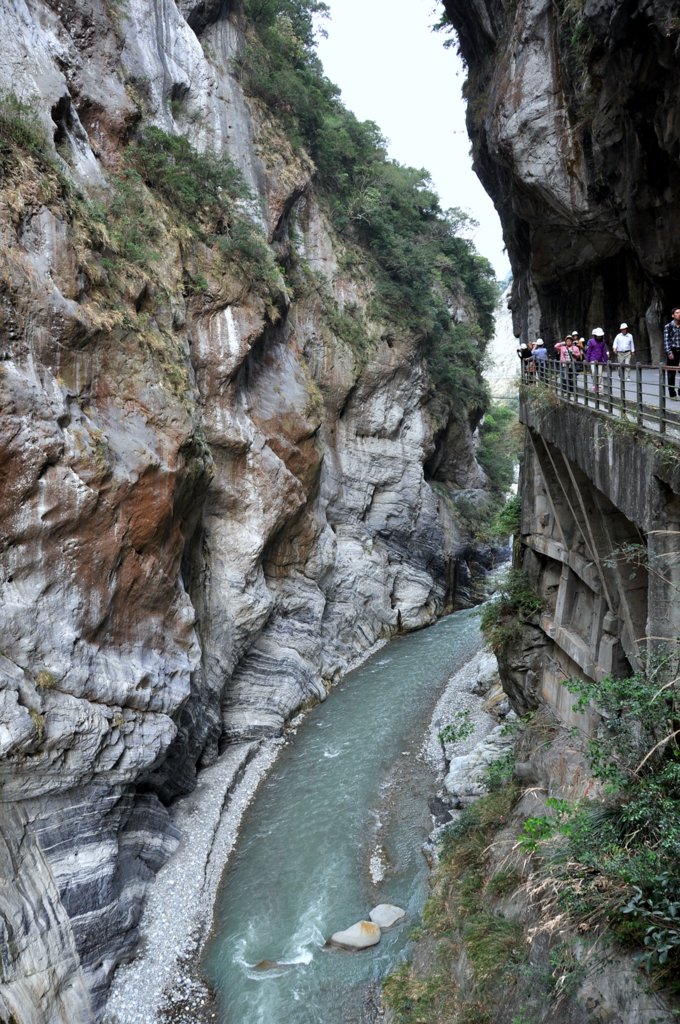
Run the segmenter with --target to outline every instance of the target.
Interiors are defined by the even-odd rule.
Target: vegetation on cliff
[[[570,737],[546,709],[528,715],[518,726],[518,761],[537,759],[539,775],[564,761],[566,742],[570,760],[592,773],[591,797],[574,802],[548,796],[534,775],[529,789],[523,792],[509,762],[489,774],[491,793],[472,806],[445,833],[432,894],[416,936],[412,963],[401,966],[385,983],[385,998],[399,1024],[427,1024],[450,1018],[458,1024],[490,1024],[495,1021],[530,1024],[546,1020],[565,1020],[583,1001],[589,979],[596,979],[609,969],[645,989],[678,995],[680,972],[680,709],[674,653],[658,660],[650,670],[624,679],[606,678],[597,683],[573,679],[566,684],[578,713],[590,708],[599,715],[599,725],[590,740],[572,729]],[[525,578],[516,571],[507,579],[501,600],[530,614],[536,606]]]
[[[489,793],[467,809],[444,833],[431,893],[420,926],[414,930],[410,961],[397,968],[384,983],[384,999],[398,1024],[500,1024],[534,1024],[590,1020],[589,1002],[597,992],[606,992],[601,1011],[610,1014],[616,999],[630,1000],[632,994],[647,995],[647,1010],[655,1006],[655,992],[677,996],[680,960],[680,876],[678,706],[676,683],[657,672],[624,680],[604,679],[600,684],[570,683],[580,709],[593,702],[603,715],[596,738],[584,743],[580,734],[569,737],[545,708],[518,722],[516,761],[527,768],[532,782],[524,789],[509,757],[489,769]],[[563,766],[567,748],[572,765],[589,756],[594,778],[604,787],[604,796],[573,803],[548,796],[545,774]],[[652,1011],[645,1019],[666,1019],[659,1003],[659,1018]]]
[[[491,266],[462,234],[469,220],[460,210],[443,211],[426,171],[399,165],[387,157],[385,141],[375,123],[359,121],[339,100],[339,90],[325,76],[314,46],[315,20],[326,12],[325,5],[314,0],[243,0],[247,42],[233,68],[247,93],[266,105],[295,147],[311,156],[315,166],[315,187],[344,250],[344,273],[370,283],[367,308],[342,308],[318,281],[328,324],[356,352],[360,368],[379,334],[416,338],[426,359],[434,394],[449,409],[479,413],[487,407],[489,397],[482,376],[486,342],[491,334],[498,289]],[[125,287],[125,278],[163,289],[167,278],[165,260],[171,248],[180,248],[187,294],[210,299],[218,275],[240,280],[261,294],[274,312],[283,269],[292,288],[310,285],[304,269],[275,253],[244,211],[250,197],[240,174],[227,157],[210,151],[198,153],[186,137],[171,135],[156,127],[142,127],[123,150],[119,168],[109,176],[112,189],[93,201],[76,195],[51,151],[43,128],[29,104],[5,96],[0,117],[0,140],[6,161],[20,152],[36,166],[38,174],[54,180],[56,194],[72,223],[82,225],[84,271],[108,307],[115,296],[140,289]],[[126,324],[148,334],[138,315],[126,310]]]
[[[571,679],[566,686],[577,698],[574,707],[579,712],[591,706],[601,717],[596,734],[587,745],[592,774],[602,785],[604,798],[577,803],[555,802],[547,815],[527,819],[521,841],[527,852],[539,853],[552,884],[548,910],[566,914],[583,932],[604,928],[635,953],[637,962],[660,983],[680,992],[680,693],[668,658],[649,672],[623,679],[607,678],[597,683]]]
[[[430,894],[424,910],[421,929],[415,932],[416,943],[425,954],[419,965],[403,963],[385,980],[383,992],[385,1004],[392,1010],[396,1024],[438,1024],[443,1020],[458,1024],[492,1024],[491,1001],[508,985],[513,985],[526,965],[526,942],[522,924],[498,915],[495,911],[496,900],[516,887],[520,879],[516,869],[493,873],[490,845],[504,826],[518,796],[518,787],[503,785],[465,810],[456,824],[448,827]],[[458,967],[463,956],[468,966],[467,984],[463,985]]]
[[[522,626],[542,609],[543,601],[533,587],[526,573],[514,567],[508,571],[500,581],[494,600],[486,604],[483,610],[481,625],[482,631],[490,647],[496,654],[500,654],[508,644],[520,638],[522,634]],[[509,507],[507,516],[502,517],[503,522],[508,521],[516,510],[516,501]]]
[[[173,136],[157,127],[143,127],[121,153],[118,169],[110,173],[108,187],[91,188],[87,195],[75,187],[62,162],[55,156],[34,105],[9,93],[0,96],[0,183],[5,199],[18,212],[36,198],[69,226],[83,282],[83,327],[77,343],[82,346],[104,331],[108,338],[134,335],[159,372],[159,380],[184,403],[190,396],[186,349],[180,342],[172,320],[161,313],[173,291],[181,294],[198,309],[221,296],[224,300],[252,289],[269,307],[274,320],[283,282],[271,248],[242,206],[251,196],[240,172],[226,155],[209,150],[199,153],[184,136]],[[149,305],[155,306],[156,316],[149,316]]]
[[[426,170],[402,166],[386,157],[386,142],[374,122],[361,122],[341,104],[338,88],[326,78],[314,48],[315,18],[326,12],[326,6],[313,0],[244,0],[244,10],[254,29],[235,66],[245,91],[260,100],[282,124],[293,144],[306,150],[316,165],[316,184],[333,225],[348,250],[348,260],[376,283],[370,316],[419,339],[435,388],[468,408],[485,408],[489,399],[481,376],[486,342],[492,332],[498,289],[490,263],[476,252],[471,242],[460,235],[468,220],[460,210],[442,210]],[[451,310],[452,296],[464,293],[474,315],[458,318]]]

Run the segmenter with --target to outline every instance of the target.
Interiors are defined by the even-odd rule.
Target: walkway
[[[593,364],[585,364],[576,371],[571,367],[565,368],[555,359],[544,365],[543,372],[523,372],[523,384],[543,386],[561,400],[579,404],[626,420],[644,428],[676,439],[680,437],[680,397],[670,397],[665,366],[651,367],[638,364],[631,368],[627,380],[622,376],[617,365],[610,363],[593,369]],[[596,374],[601,370],[599,382]],[[677,381],[680,386],[680,370]]]

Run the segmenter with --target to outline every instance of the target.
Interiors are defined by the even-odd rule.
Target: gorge
[[[471,541],[471,527],[485,525],[505,485],[483,445],[487,399],[480,375],[497,295],[493,275],[440,208],[423,173],[391,164],[377,129],[345,112],[314,58],[312,17],[320,5],[289,0],[15,0],[0,7],[5,59],[0,70],[0,448],[4,473],[0,502],[0,795],[1,1019],[7,1024],[90,1024],[102,1020],[112,975],[136,951],[146,891],[181,840],[171,808],[210,772],[228,762],[227,794],[299,709],[313,705],[375,644],[479,600],[474,577],[489,553]],[[675,637],[678,466],[675,442],[649,448],[640,432],[608,428],[603,417],[521,395],[526,432],[514,580],[491,627],[506,689],[517,711],[533,715],[520,733],[515,771],[462,824],[477,845],[441,903],[460,912],[454,926],[435,903],[431,918],[450,940],[456,1006],[420,1005],[428,957],[397,974],[385,991],[395,1023],[413,1010],[469,1024],[672,1020],[672,996],[646,992],[632,957],[645,943],[647,920],[677,958],[672,915],[678,801],[674,744],[660,737],[664,776],[623,804],[634,809],[661,791],[670,823],[656,877],[667,876],[666,903],[627,866],[626,885],[589,863],[600,894],[614,892],[610,922],[631,949],[596,947],[597,971],[587,966],[592,917],[547,928],[562,912],[545,894],[540,844],[561,817],[580,829],[567,804],[607,795],[588,758],[587,740],[599,729],[589,685],[649,668],[648,689],[627,696],[645,730],[644,707],[660,687],[671,702],[668,730],[677,728],[673,672],[658,683],[640,640]],[[477,170],[499,209],[513,272],[511,311],[521,340],[628,320],[646,363],[662,356],[661,327],[680,294],[677,212],[679,17],[667,0],[445,0],[444,8],[468,67],[468,120]],[[474,959],[469,933],[487,935],[500,936],[494,977]],[[586,704],[575,711],[563,683],[574,669]],[[638,926],[625,933],[619,913],[627,898]],[[650,575],[641,548],[658,553],[664,571]]]
[[[447,608],[469,605],[476,552],[460,522],[454,496],[484,503],[490,489],[472,440],[486,404],[479,369],[495,300],[494,276],[441,212],[421,173],[388,163],[375,125],[361,125],[342,109],[314,63],[309,6],[206,3],[33,2],[4,5],[0,117],[2,188],[2,645],[2,1018],[7,1021],[91,1022],[100,1019],[113,970],[136,950],[145,891],[179,840],[168,808],[227,747],[235,779],[298,707],[324,699],[328,686],[380,639],[428,624]],[[317,170],[304,147],[312,139]]]

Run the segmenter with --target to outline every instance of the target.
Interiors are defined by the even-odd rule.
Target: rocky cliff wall
[[[517,844],[502,836],[497,846],[504,872],[512,862],[506,851],[524,849],[522,894],[532,892],[531,870],[538,884],[532,906],[494,907],[493,915],[529,927],[527,949],[530,963],[544,940],[557,984],[545,998],[534,983],[521,1009],[522,1020],[670,1020],[677,1010],[667,978],[677,977],[676,950],[646,957],[656,934],[634,902],[637,892],[658,905],[657,877],[677,899],[677,844],[671,844],[663,869],[655,835],[676,834],[678,785],[660,788],[670,810],[668,821],[648,795],[677,753],[652,736],[659,719],[646,723],[647,700],[628,704],[628,688],[661,685],[677,700],[677,655],[674,627],[678,452],[675,443],[621,419],[572,406],[530,387],[520,402],[520,418],[528,428],[520,478],[522,507],[512,573],[486,626],[498,652],[503,686],[518,713],[533,712],[513,774],[523,796],[513,810],[519,825]],[[582,334],[600,323],[610,340],[623,319],[632,327],[642,363],[662,357],[661,329],[680,300],[677,211],[680,128],[676,101],[680,36],[677,5],[669,2],[611,2],[604,0],[443,0],[468,68],[468,122],[477,170],[499,211],[513,270],[512,310],[516,335],[526,342],[539,335],[553,342],[576,327]],[[636,815],[636,826],[610,843],[594,828],[574,829],[574,824],[622,809]],[[497,1022],[514,1019],[520,1007],[509,1006],[507,992],[521,993],[521,985],[504,986],[484,1007]],[[568,808],[565,828],[540,807],[542,790]],[[627,859],[650,857],[652,872],[633,876],[616,858],[622,849]],[[538,821],[545,823],[558,845],[529,839]],[[591,952],[601,944],[597,967],[584,956],[583,935],[592,928]],[[564,950],[580,966],[567,989]],[[582,895],[592,882],[594,896],[586,923]],[[568,877],[575,863],[580,870],[578,896]],[[608,906],[604,894],[614,879],[621,887]],[[635,737],[630,763],[624,753],[626,731]],[[553,914],[546,890],[558,893]],[[495,845],[486,837],[485,858]]]
[[[436,396],[416,337],[369,320],[370,338],[357,348],[334,326],[345,309],[369,311],[371,280],[343,268],[343,251],[315,194],[311,162],[292,147],[263,109],[248,101],[229,70],[243,28],[230,3],[128,0],[21,0],[1,7],[3,128],[0,162],[1,425],[0,566],[0,746],[2,958],[0,1020],[89,1024],[98,1017],[113,968],[134,949],[144,889],[178,840],[165,807],[228,742],[275,735],[296,707],[324,697],[328,685],[379,638],[428,623],[447,606],[468,601],[464,542],[440,491],[483,487],[468,410]],[[164,139],[188,134],[194,146],[229,153],[249,187],[229,222],[232,239],[242,232],[236,255],[181,219],[125,162],[134,132],[144,125],[158,126]],[[462,290],[450,307],[465,321],[468,300]],[[266,233],[268,251],[247,231],[252,220]],[[437,464],[438,494],[430,487],[423,466]]]
[[[501,0],[443,0],[470,71],[467,84],[468,118],[476,167],[500,214],[514,277],[512,304],[516,332],[525,342],[539,335],[553,342],[575,328],[583,333],[600,323],[611,338],[623,319],[632,327],[642,361],[658,360],[662,349],[661,326],[670,319],[670,308],[680,302],[678,196],[680,190],[678,105],[680,24],[676,5],[666,0]]]

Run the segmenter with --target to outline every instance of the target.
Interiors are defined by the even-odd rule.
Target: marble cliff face
[[[0,87],[29,102],[56,145],[53,162],[38,174],[32,157],[4,164],[0,189],[0,367],[2,488],[0,492],[0,750],[2,941],[1,1020],[77,1023],[97,1020],[112,970],[134,947],[144,888],[176,842],[165,805],[191,788],[200,765],[210,764],[226,741],[276,735],[292,710],[324,693],[352,660],[381,637],[430,622],[448,604],[466,602],[463,538],[423,471],[426,462],[449,489],[484,487],[467,416],[450,415],[436,402],[415,338],[386,336],[361,358],[333,332],[324,315],[324,288],[340,303],[367,304],[371,284],[341,269],[341,253],[314,195],[311,167],[244,96],[228,70],[241,38],[227,4],[202,1],[19,0],[2,8],[3,57]],[[158,211],[153,272],[122,275],[114,294],[106,268],[91,258],[96,216],[82,225],[82,195],[95,197],[120,166],[120,152],[139,119],[229,153],[255,196],[249,211],[279,250],[294,250],[316,273],[320,286],[294,295],[279,274],[261,290],[215,267],[213,253],[188,247]]]
[[[680,224],[677,199],[680,189],[678,88],[680,84],[680,25],[676,3],[659,0],[443,0],[470,71],[467,85],[468,117],[477,171],[499,210],[514,274],[512,305],[516,331],[525,341],[540,335],[553,341],[575,328],[583,332],[600,323],[611,336],[623,319],[632,327],[643,362],[661,356],[661,326],[670,319],[670,308],[680,302]]]

